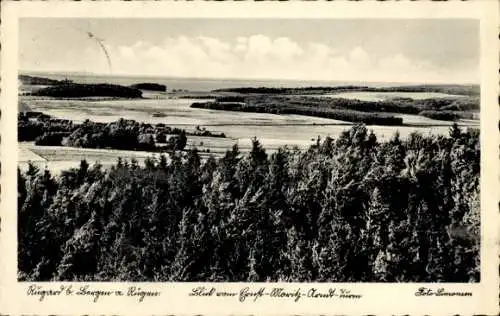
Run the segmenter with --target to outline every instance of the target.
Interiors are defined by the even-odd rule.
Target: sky
[[[387,82],[469,83],[479,83],[479,24],[477,20],[457,19],[206,19],[101,19],[25,18],[19,22],[19,45],[20,69],[26,71],[47,71],[80,72],[113,75],[123,75],[212,78],[319,80]],[[95,37],[100,38],[111,60],[111,67],[107,62],[104,50],[95,38],[90,38],[86,32],[91,32]]]

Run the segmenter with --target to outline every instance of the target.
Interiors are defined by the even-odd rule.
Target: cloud
[[[371,60],[369,55],[363,48],[359,47],[356,47],[350,52],[349,57],[349,63],[354,67],[359,69],[363,69],[368,70],[371,65]]]
[[[442,69],[426,60],[412,60],[400,52],[377,58],[361,46],[353,47],[346,52],[339,53],[334,46],[323,43],[299,43],[287,37],[272,38],[261,34],[247,36],[242,36],[226,41],[210,37],[189,37],[183,36],[166,38],[160,43],[154,44],[144,41],[139,41],[131,45],[112,46],[108,45],[115,74],[153,75],[164,76],[224,78],[285,79],[314,80],[366,81],[407,82],[471,82],[477,80],[477,69]],[[86,49],[83,55],[68,55],[65,60],[58,61],[57,65],[66,69],[70,66],[73,71],[75,67],[86,68],[77,70],[104,73],[108,72],[105,59],[98,46],[91,46]]]

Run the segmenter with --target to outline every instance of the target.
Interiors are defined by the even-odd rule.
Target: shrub
[[[453,121],[459,119],[459,115],[453,112],[449,111],[434,111],[428,110],[430,111],[423,111],[418,114],[432,119],[440,120]]]
[[[35,145],[46,146],[61,146],[63,138],[69,136],[69,133],[65,132],[47,132],[49,133],[44,133],[43,135],[36,138],[35,141]]]
[[[186,133],[182,130],[179,134],[175,135],[171,135],[167,140],[168,148],[172,150],[183,150],[187,144],[187,140]]]

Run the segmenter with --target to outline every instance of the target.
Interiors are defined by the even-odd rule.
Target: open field
[[[131,151],[96,149],[77,148],[57,146],[37,146],[32,142],[21,142],[19,145],[19,167],[23,169],[27,168],[29,161],[41,168],[47,168],[53,172],[58,173],[62,170],[78,166],[79,162],[84,159],[91,163],[100,162],[103,166],[115,164],[118,158],[129,159],[135,158],[141,163],[148,157],[153,155],[152,153]]]
[[[20,142],[18,154],[19,160],[19,167],[24,171],[30,162],[41,168],[46,168],[57,174],[62,170],[78,166],[80,161],[84,159],[92,165],[98,162],[104,166],[109,166],[115,164],[119,157],[127,160],[136,159],[141,165],[147,157],[157,157],[161,154],[157,152],[134,151],[124,150],[102,149],[79,148],[59,146],[37,146],[32,142]],[[186,148],[187,150],[197,148],[202,158],[208,158],[211,154],[215,157],[220,157],[236,143],[242,153],[251,151],[251,139],[241,139],[221,138],[197,136],[189,136]],[[293,143],[285,139],[279,139],[265,138],[261,142],[268,153],[272,153],[280,147],[287,145],[291,147],[307,148],[314,140],[298,140]]]
[[[310,123],[324,124],[349,123],[335,120],[297,115],[276,115],[261,113],[238,113],[223,111],[190,108],[191,104],[200,100],[194,99],[174,98],[131,100],[107,100],[99,101],[77,100],[61,100],[50,98],[21,97],[22,101],[29,105],[33,110],[42,112],[58,118],[68,119],[78,122],[87,119],[98,122],[108,122],[115,121],[120,118],[133,119],[137,121],[154,124],[161,123],[168,125],[198,125],[202,126],[234,124],[248,125],[255,124],[301,124]],[[165,113],[165,117],[153,117],[153,113]]]
[[[420,115],[409,114],[405,114],[397,113],[387,112],[387,114],[402,118],[406,125],[411,126],[418,127],[435,126],[433,127],[444,126],[450,126],[454,122],[441,120],[433,119]],[[478,118],[478,119],[474,120],[459,119],[457,122],[458,125],[475,127],[479,127],[479,116],[479,112],[471,112],[471,114]]]
[[[355,99],[363,101],[384,101],[393,98],[410,98],[416,100],[430,99],[443,98],[462,98],[466,96],[462,95],[454,95],[442,93],[432,92],[381,92],[359,91],[353,91],[351,92],[343,92],[339,93],[327,94],[322,95],[322,96],[334,98],[342,98],[355,100]]]
[[[19,145],[18,157],[19,156],[18,164],[21,170],[27,170],[29,162],[42,169],[46,168],[55,174],[59,174],[63,170],[79,166],[81,160],[85,160],[91,165],[99,162],[104,168],[115,164],[120,157],[125,160],[136,159],[140,165],[144,165],[144,160],[149,157],[157,157],[161,154],[157,152],[131,151],[108,149],[100,149],[78,148],[58,146],[37,146],[32,142],[21,142]],[[197,148],[202,159],[208,158],[209,156],[220,157],[230,148],[237,143],[241,152],[249,152],[251,149],[251,139],[246,139],[236,140],[220,138],[191,136],[188,140],[187,149]],[[266,139],[263,143],[268,153],[276,151],[278,147],[289,145],[286,140],[272,139]],[[313,141],[303,141],[293,144],[300,148],[307,148]],[[205,152],[208,148],[209,152]]]
[[[120,157],[125,160],[136,159],[141,166],[147,157],[157,157],[161,154],[157,152],[132,151],[107,149],[100,149],[78,148],[58,146],[37,146],[32,142],[19,142],[18,163],[21,170],[26,170],[30,162],[42,169],[46,168],[55,174],[59,174],[63,170],[78,166],[81,160],[85,160],[90,164],[101,163],[104,167],[114,165]],[[201,139],[195,139],[198,137],[193,137],[190,141],[194,143],[201,141],[203,137],[199,137]],[[209,154],[201,152],[200,155],[203,158],[207,158]],[[220,154],[211,151],[210,155],[219,156]],[[201,150],[203,146],[196,146]]]
[[[291,125],[257,126],[218,126],[216,131],[224,131],[234,138],[222,138],[195,136],[188,136],[186,149],[198,148],[201,158],[206,158],[210,156],[220,157],[236,143],[242,153],[249,152],[251,148],[251,139],[247,133],[258,135],[259,140],[269,154],[284,146],[306,149],[315,142],[319,134],[323,139],[327,136],[337,138],[349,126],[339,125],[328,126],[314,125],[295,126]],[[141,165],[147,157],[158,156],[159,152],[129,151],[123,150],[79,148],[56,146],[35,146],[33,142],[19,142],[19,167],[25,171],[29,161],[42,168],[46,168],[57,174],[62,170],[78,166],[81,160],[85,159],[91,164],[98,162],[105,167],[113,165],[120,157],[128,160],[135,158]],[[402,139],[407,138],[412,132],[419,132],[424,135],[437,134],[447,134],[449,130],[448,125],[417,128],[405,126],[397,128]],[[369,130],[373,130],[379,140],[388,140],[395,132],[394,127],[384,126],[370,126]]]
[[[175,126],[180,125],[193,127],[197,125],[209,127],[217,126],[217,130],[226,125],[240,125],[244,129],[248,126],[273,125],[353,125],[349,122],[294,114],[281,115],[262,113],[250,113],[223,111],[206,109],[190,108],[191,104],[200,100],[195,99],[173,98],[130,100],[106,100],[100,101],[78,100],[61,100],[45,98],[21,97],[22,102],[28,105],[35,111],[39,111],[56,117],[80,122],[86,119],[98,122],[111,122],[123,118],[154,124],[159,123]],[[452,122],[434,120],[416,115],[404,115],[392,113],[387,114],[403,117],[404,124],[446,125],[451,125]],[[464,125],[477,125],[479,121],[473,122],[462,121]],[[152,117],[156,112],[166,115],[161,117]],[[249,130],[248,137],[256,136]]]
[[[131,100],[103,100],[99,101],[81,100],[61,100],[46,98],[38,98],[21,96],[22,101],[35,111],[39,111],[56,117],[81,122],[86,119],[99,122],[111,122],[123,118],[155,124],[161,123],[191,131],[198,125],[212,132],[224,132],[228,138],[199,137],[189,136],[186,149],[197,148],[205,156],[211,154],[220,155],[237,143],[243,153],[251,149],[251,137],[256,136],[267,150],[271,152],[282,146],[306,148],[315,141],[318,136],[336,138],[347,128],[353,124],[349,122],[298,115],[281,115],[261,113],[247,113],[189,108],[196,99],[170,98]],[[45,166],[54,172],[79,165],[80,160],[85,159],[92,163],[99,161],[103,166],[114,164],[119,157],[127,159],[135,157],[140,163],[152,153],[128,151],[36,146],[20,143],[20,167],[25,168],[30,160],[41,166]],[[380,140],[387,140],[398,130],[401,137],[405,138],[414,131],[424,134],[447,134],[452,122],[435,120],[417,115],[394,113],[387,113],[402,118],[407,126],[369,126],[369,130],[373,130]],[[458,125],[479,127],[479,120],[461,120]],[[166,117],[153,117],[152,113],[164,112]]]
[[[352,127],[352,122],[292,114],[277,114],[238,112],[193,108],[189,105],[211,95],[204,92],[145,92],[142,99],[85,98],[73,99],[59,99],[48,97],[20,96],[21,103],[34,111],[39,111],[57,118],[81,122],[87,119],[97,122],[112,122],[122,118],[153,124],[161,123],[193,132],[197,125],[212,132],[225,133],[227,138],[188,136],[186,149],[198,148],[202,156],[214,155],[218,157],[237,143],[242,153],[251,150],[251,137],[257,137],[267,151],[272,152],[283,146],[307,148],[319,137],[324,138],[328,136],[336,138],[347,128]],[[135,158],[141,163],[148,157],[157,153],[116,150],[36,146],[32,143],[20,143],[19,152],[20,167],[25,168],[29,160],[55,172],[72,167],[77,166],[83,158],[90,163],[100,162],[103,166],[114,164],[119,157],[126,159]],[[397,130],[403,139],[415,131],[425,135],[432,134],[447,134],[453,122],[436,120],[417,115],[386,112],[385,114],[402,118],[405,126],[386,126],[372,125],[367,128],[374,131],[379,140],[388,140]],[[417,99],[461,98],[464,96],[433,92],[391,92],[349,91],[330,94],[324,94],[320,97],[344,98],[371,101],[382,101],[397,97]],[[458,125],[479,128],[479,120],[459,120]],[[23,91],[32,91],[42,86],[23,85]],[[232,93],[220,92],[213,95],[229,95]]]

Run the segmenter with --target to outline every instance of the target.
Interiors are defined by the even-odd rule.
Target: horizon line
[[[432,82],[428,83],[424,81],[414,81],[410,82],[406,81],[380,81],[358,80],[326,79],[302,79],[280,78],[253,78],[231,77],[193,77],[171,76],[167,76],[147,74],[102,73],[79,71],[72,71],[56,70],[52,71],[48,70],[34,70],[18,69],[18,75],[27,73],[38,74],[61,74],[103,77],[122,77],[145,78],[166,78],[179,79],[210,80],[234,80],[243,81],[247,80],[254,81],[278,81],[301,82],[299,81],[308,82],[321,82],[325,83],[328,82],[361,83],[397,84],[410,85],[481,85],[481,82]]]

